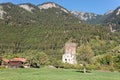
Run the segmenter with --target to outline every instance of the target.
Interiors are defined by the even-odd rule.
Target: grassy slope
[[[0,70],[0,80],[119,80],[120,78],[120,73],[114,72],[106,72],[92,71],[92,73],[83,74],[83,73],[78,72],[75,70],[71,70],[67,69],[69,70],[61,69],[13,69],[15,70],[11,69],[2,69],[4,70]]]

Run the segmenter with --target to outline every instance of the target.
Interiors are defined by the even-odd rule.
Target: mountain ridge
[[[101,15],[93,13],[85,12],[80,12],[76,11],[72,11],[70,12],[81,20],[86,21],[93,19],[95,19],[99,16]]]
[[[118,7],[114,10],[111,10],[107,12],[102,15],[98,15],[94,13],[82,12],[75,12],[77,13],[71,12],[75,17],[79,18],[79,19],[91,24],[99,25],[108,26],[110,25],[114,28],[112,29],[120,30],[120,21],[119,23],[120,17],[120,7]]]
[[[1,9],[0,9],[0,19],[2,19],[3,20],[5,17],[6,16],[6,19],[8,19],[8,16],[9,18],[12,18],[13,15],[11,15],[11,12],[10,12],[10,16],[9,16],[9,11],[13,11],[14,12],[15,11],[17,14],[15,14],[17,18],[17,15],[21,15],[21,16],[24,16],[26,14],[26,17],[28,17],[28,15],[27,14],[29,14],[29,18],[31,18],[31,21],[27,20],[29,25],[30,23],[38,22],[37,16],[38,16],[38,14],[44,14],[45,13],[48,16],[47,14],[49,13],[45,13],[46,11],[49,11],[45,9],[49,9],[50,12],[53,12],[51,14],[55,14],[56,15],[56,17],[59,17],[60,16],[60,14],[63,14],[64,13],[64,15],[68,15],[71,16],[73,18],[73,16],[74,16],[80,20],[78,22],[84,21],[84,22],[86,22],[91,24],[95,24],[95,25],[103,25],[104,26],[105,25],[106,26],[112,25],[113,29],[116,29],[119,30],[120,27],[120,22],[119,22],[120,7],[117,8],[117,9],[114,10],[114,11],[110,11],[104,14],[103,15],[95,14],[95,13],[88,13],[88,12],[78,12],[78,11],[70,11],[66,9],[65,8],[53,2],[46,2],[38,5],[34,5],[30,3],[21,3],[21,4],[17,4],[16,6],[15,4],[8,2],[8,3],[2,3],[2,4],[0,4],[1,5]],[[16,11],[15,10],[12,10],[12,8],[16,8]],[[33,18],[33,15],[36,16],[36,18]],[[22,23],[22,21],[17,23],[17,24]],[[22,12],[22,10],[21,9],[24,9],[25,11]],[[5,7],[5,12],[3,8]],[[17,10],[19,13],[16,12]],[[28,13],[26,11],[28,11]],[[31,12],[30,14],[29,12]],[[33,15],[31,13],[33,13]],[[37,20],[35,21],[35,19]],[[14,23],[13,21],[12,23]],[[24,15],[21,14],[24,14]],[[4,16],[4,15],[6,15]],[[6,5],[6,6],[5,5]],[[8,9],[7,9],[8,8]],[[21,9],[20,9],[21,8]],[[17,9],[18,9],[18,10]],[[19,9],[20,9],[20,10]],[[20,11],[21,10],[21,11]],[[8,12],[8,13],[7,12]],[[22,13],[21,12],[22,12]],[[27,14],[26,13],[27,13]],[[32,18],[31,17],[32,17]],[[26,18],[27,19],[27,18]],[[33,19],[32,18],[33,18]],[[69,18],[70,19],[70,18]],[[16,21],[16,20],[15,20]]]

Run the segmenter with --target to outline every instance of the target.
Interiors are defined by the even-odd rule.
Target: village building
[[[64,63],[75,64],[77,63],[76,58],[76,43],[66,43],[65,46],[65,54],[63,54],[62,59],[62,60]]]
[[[27,61],[23,58],[14,58],[11,60],[9,60],[8,64],[8,68],[17,68],[24,67],[23,64]]]
[[[14,58],[10,60],[7,59],[3,59],[3,65],[4,65],[8,68],[17,68],[24,67],[24,63],[26,62],[26,59],[22,58]]]

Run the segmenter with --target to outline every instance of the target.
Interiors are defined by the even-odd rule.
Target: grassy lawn
[[[80,71],[68,69],[51,69],[45,68],[41,68],[39,69],[0,69],[0,80],[120,80],[120,73],[114,72],[109,72],[95,71],[91,71],[91,73],[84,74],[79,72]]]

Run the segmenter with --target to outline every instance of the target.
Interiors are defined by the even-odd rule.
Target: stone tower
[[[65,54],[63,54],[62,59],[63,62],[65,63],[76,64],[77,63],[76,60],[76,44],[74,43],[66,43],[65,46]]]

